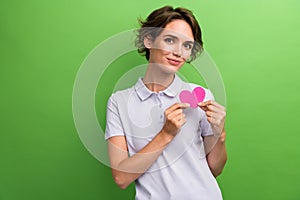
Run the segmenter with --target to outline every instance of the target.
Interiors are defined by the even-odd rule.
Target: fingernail
[[[186,108],[187,107],[190,107],[190,104],[189,103],[185,103]]]
[[[201,102],[199,102],[198,105],[201,106],[204,104]]]

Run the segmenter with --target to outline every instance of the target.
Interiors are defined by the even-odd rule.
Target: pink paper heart
[[[181,91],[179,97],[182,103],[189,103],[191,108],[196,108],[198,107],[198,103],[203,101],[205,97],[205,90],[201,87],[196,87],[192,92],[192,94],[190,91],[186,90]]]

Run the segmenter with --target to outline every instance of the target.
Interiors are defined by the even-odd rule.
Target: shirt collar
[[[175,74],[174,80],[173,81],[170,85],[169,87],[162,91],[162,93],[163,93],[170,97],[175,97],[178,93],[180,91],[181,87],[182,80]],[[137,82],[134,87],[140,99],[143,101],[145,100],[149,97],[155,92],[149,90],[145,85],[142,80],[142,78],[139,78]]]
[[[155,92],[150,91],[145,85],[142,80],[142,78],[139,78],[137,82],[134,87],[136,92],[141,100],[143,101],[152,95]]]
[[[182,81],[178,76],[176,73],[173,81],[168,88],[167,88],[163,91],[161,91],[167,95],[167,96],[174,97],[178,94],[181,88],[181,85]]]

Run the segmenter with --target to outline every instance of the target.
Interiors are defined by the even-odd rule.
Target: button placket
[[[160,117],[160,122],[164,122],[164,112],[162,104],[162,100],[163,94],[164,93],[160,92],[157,94],[157,98],[159,102],[159,106],[161,110],[160,116],[159,119]]]

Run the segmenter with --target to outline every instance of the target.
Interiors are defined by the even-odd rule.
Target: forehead
[[[172,21],[166,25],[166,26],[163,30],[161,34],[162,36],[168,34],[173,35],[181,39],[192,41],[194,41],[194,38],[192,30],[190,26],[186,21],[182,20],[174,20]]]

